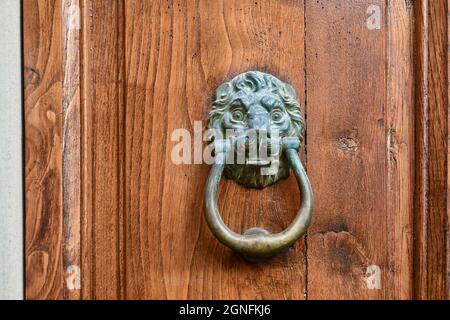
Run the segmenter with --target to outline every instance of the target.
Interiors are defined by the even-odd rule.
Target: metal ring
[[[264,260],[291,247],[304,235],[312,220],[313,202],[313,196],[310,183],[304,168],[299,158],[297,150],[288,144],[284,152],[295,175],[301,194],[301,206],[294,220],[288,228],[281,232],[276,234],[271,234],[266,230],[259,228],[251,228],[242,235],[234,232],[223,222],[218,209],[217,194],[219,184],[225,167],[227,151],[223,148],[216,151],[216,160],[213,166],[208,179],[205,192],[205,216],[209,227],[217,239],[224,245],[241,254],[248,259],[255,261]]]

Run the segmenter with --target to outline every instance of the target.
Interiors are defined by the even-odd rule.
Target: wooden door
[[[28,299],[380,299],[446,298],[447,166],[447,4],[445,0],[398,1],[220,0],[102,0],[23,0],[26,161],[26,295]],[[175,165],[171,160],[173,130],[184,128],[193,134],[200,120],[204,128],[215,88],[233,76],[248,70],[262,70],[289,82],[297,91],[307,125],[307,137],[301,153],[315,196],[314,219],[307,236],[290,251],[263,263],[251,264],[221,245],[212,235],[203,219],[203,191],[210,168],[207,164]],[[226,223],[238,233],[256,225],[278,232],[290,224],[300,203],[294,177],[264,190],[246,190],[232,181],[223,181],[219,190],[220,209]]]

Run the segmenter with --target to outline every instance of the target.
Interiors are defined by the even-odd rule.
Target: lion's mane
[[[224,126],[224,117],[230,108],[233,101],[243,95],[253,95],[265,92],[278,95],[283,103],[290,120],[290,124],[288,130],[284,132],[280,138],[287,137],[298,137],[302,142],[304,137],[305,123],[297,97],[294,88],[290,85],[283,82],[272,75],[257,71],[250,71],[239,75],[230,81],[223,84],[217,89],[214,101],[209,113],[207,127],[215,132],[215,137],[219,134],[224,138],[226,135],[226,129]],[[261,168],[256,166],[237,164],[227,164],[225,168],[225,176],[233,179],[244,186],[254,188],[263,188],[289,176],[290,170],[287,160],[283,155],[280,159],[280,164],[277,174],[270,176],[261,175]]]

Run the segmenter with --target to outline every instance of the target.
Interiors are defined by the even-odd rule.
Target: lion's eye
[[[278,110],[276,110],[271,113],[271,117],[272,121],[277,122],[281,121],[282,120],[284,116],[282,112]]]
[[[244,111],[237,109],[239,110],[236,110],[232,111],[231,115],[233,120],[239,122],[243,121],[245,117],[244,113],[242,112]]]

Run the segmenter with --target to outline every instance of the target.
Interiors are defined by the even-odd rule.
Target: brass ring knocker
[[[251,71],[238,76],[231,81],[220,86],[216,93],[216,98],[208,118],[208,127],[223,137],[228,128],[227,134],[232,128],[237,133],[226,139],[219,139],[215,136],[215,162],[210,173],[206,186],[205,195],[205,216],[209,227],[217,239],[223,244],[252,261],[266,259],[289,248],[304,235],[311,222],[313,206],[313,196],[309,180],[298,155],[304,131],[304,121],[300,111],[300,106],[296,99],[295,91],[291,86],[268,74],[255,71]],[[296,217],[289,227],[280,233],[272,234],[261,228],[251,228],[242,235],[236,233],[227,227],[223,221],[218,210],[217,195],[218,187],[223,174],[230,178],[247,187],[256,188],[263,188],[273,184],[289,175],[291,170],[294,172],[301,195],[301,206]],[[269,175],[259,175],[262,166],[255,162],[247,160],[244,164],[226,160],[234,160],[234,153],[238,140],[248,132],[257,130],[265,134],[276,131],[280,139],[271,139],[273,149],[278,150],[277,170]],[[248,152],[250,142],[247,138],[242,144]],[[256,143],[262,144],[261,140],[256,139]]]

